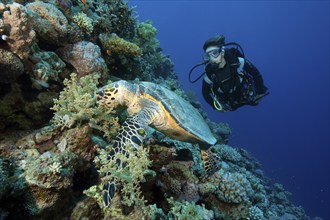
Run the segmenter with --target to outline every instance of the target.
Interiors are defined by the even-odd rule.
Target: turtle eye
[[[105,94],[103,89],[101,90],[96,94],[102,97],[105,95],[103,94]]]

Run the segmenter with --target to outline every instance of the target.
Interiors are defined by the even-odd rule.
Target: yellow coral
[[[63,82],[65,86],[64,90],[61,92],[59,98],[54,100],[54,105],[51,109],[56,111],[55,115],[52,121],[55,126],[59,127],[63,125],[63,119],[70,118],[70,124],[73,124],[72,120],[80,122],[84,120],[89,120],[93,116],[95,112],[94,107],[95,102],[94,95],[97,89],[96,84],[97,84],[98,76],[90,76],[82,77],[79,82],[76,74],[71,74],[71,80],[67,79]]]
[[[58,99],[54,99],[54,105],[51,109],[55,111],[54,116],[51,121],[54,126],[62,130],[73,127],[73,126],[83,122],[89,122],[89,125],[94,128],[103,132],[105,137],[109,140],[116,134],[119,127],[118,118],[113,115],[113,108],[105,109],[101,105],[95,107],[95,95],[96,94],[99,75],[88,75],[79,79],[78,81],[77,74],[71,74],[71,79],[67,79],[63,82],[65,86]]]
[[[77,14],[73,16],[73,21],[83,30],[88,34],[91,34],[93,32],[94,26],[93,19],[89,18],[86,14],[80,12],[80,13]]]
[[[118,55],[122,55],[132,57],[137,57],[142,55],[142,51],[139,46],[124,39],[119,37],[115,34],[111,34],[110,36],[102,35],[100,38],[103,48],[107,53],[110,56],[114,54]]]

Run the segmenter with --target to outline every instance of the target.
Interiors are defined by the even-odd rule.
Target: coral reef
[[[8,9],[0,12],[4,13],[3,14],[3,19],[1,19],[2,27],[3,31],[4,32],[0,33],[6,35],[6,43],[10,50],[15,54],[24,62],[28,59],[31,49],[31,47],[34,42],[36,38],[36,33],[33,29],[31,24],[31,20],[27,12],[27,10],[24,6],[17,3],[13,3],[1,8]]]
[[[42,87],[49,88],[49,86],[48,82],[52,80],[54,81],[58,81],[59,79],[59,75],[63,70],[65,66],[65,63],[58,57],[56,53],[49,51],[41,51],[33,53],[33,57],[30,58],[36,61],[31,70],[30,77],[30,78],[33,82],[33,86],[38,89],[42,90]]]
[[[151,21],[148,21],[144,22],[138,23],[136,31],[137,36],[138,37],[134,38],[136,44],[138,44],[142,49],[144,53],[154,53],[156,49],[160,46],[159,42],[156,38],[157,30],[156,28],[152,26],[152,22]]]
[[[15,82],[8,86],[3,86],[2,89],[5,89],[6,93],[4,92],[2,93],[2,97],[0,101],[0,129],[9,129],[14,128],[25,129],[29,129],[41,126],[48,122],[51,117],[52,112],[48,109],[53,105],[53,99],[58,95],[53,91],[43,91],[34,96],[30,89],[26,88]]]
[[[100,47],[90,42],[82,41],[74,44],[68,44],[57,51],[60,57],[66,62],[71,64],[74,68],[77,73],[79,78],[86,75],[96,73],[100,73],[103,78],[105,78],[107,73],[107,67],[105,62],[101,55]]]
[[[56,0],[41,1],[5,0],[0,3],[0,190],[0,219],[220,219],[255,219],[310,219],[301,207],[295,206],[290,200],[290,194],[279,184],[272,184],[263,173],[260,163],[245,150],[227,145],[231,132],[229,125],[210,121],[193,94],[182,91],[170,57],[162,53],[156,30],[151,21],[139,22],[134,15],[134,8],[130,8],[125,0],[92,0],[88,1]],[[121,124],[128,116],[126,111],[119,106],[112,106],[106,109],[96,103],[96,93],[99,87],[116,77],[128,80],[149,80],[164,86],[181,96],[198,109],[219,141],[212,149],[218,169],[212,176],[205,176],[200,149],[196,145],[173,140],[150,128],[141,148],[134,150],[127,144],[125,154],[118,154],[110,160],[107,156]],[[110,207],[105,207],[102,198],[102,185],[111,178],[116,178],[119,189]],[[118,167],[120,161],[125,165]]]
[[[30,3],[26,5],[26,8],[31,10],[31,18],[32,16],[31,22],[35,31],[36,31],[40,38],[48,43],[58,45],[63,45],[66,40],[68,31],[68,21],[64,14],[53,5],[49,3],[45,3],[40,1],[35,1],[37,2]]]
[[[214,219],[214,215],[212,211],[205,209],[205,207],[194,204],[195,203],[183,202],[181,203],[173,200],[173,198],[171,198],[167,200],[172,206],[172,207],[168,215],[170,220],[171,219],[176,219],[180,220],[191,219],[198,219],[203,220]]]
[[[133,15],[133,9],[129,7],[127,1],[115,0],[91,0],[89,6],[94,12],[94,17],[96,17],[97,22],[96,26],[100,33],[116,33],[119,37],[124,38],[131,38],[134,34],[136,19]]]
[[[0,83],[7,84],[13,82],[24,72],[24,68],[23,64],[19,58],[13,53],[9,51],[2,49],[0,49],[0,58],[1,56],[0,63],[0,69],[2,70],[0,74]]]
[[[81,12],[73,16],[73,21],[83,30],[88,34],[91,34],[94,28],[93,20],[90,18],[84,13]]]
[[[141,51],[139,47],[135,44],[123,39],[119,37],[115,34],[111,34],[110,36],[104,35],[100,35],[99,37],[103,48],[107,53],[110,57],[113,54],[119,56],[137,57],[141,55]]]

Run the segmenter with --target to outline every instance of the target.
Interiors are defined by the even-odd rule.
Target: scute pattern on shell
[[[212,145],[216,143],[216,140],[210,130],[204,119],[200,114],[197,109],[196,109],[188,102],[182,98],[172,91],[165,88],[154,83],[148,82],[141,82],[139,85],[141,90],[147,94],[151,95],[151,96],[160,101],[165,108],[177,123],[183,128],[189,132],[197,136],[203,140],[207,143]]]

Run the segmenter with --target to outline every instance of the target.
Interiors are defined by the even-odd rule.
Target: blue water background
[[[154,25],[158,30],[158,37],[165,54],[170,55],[184,89],[195,91],[209,117],[216,122],[226,122],[230,124],[232,131],[229,145],[246,149],[262,163],[265,174],[275,182],[282,183],[287,190],[293,193],[291,199],[295,205],[301,205],[309,216],[317,216],[330,220],[329,207],[329,177],[330,173],[329,156],[329,15],[329,1],[150,1],[132,0],[128,3],[136,6],[140,21],[152,20]],[[222,113],[212,110],[203,99],[201,95],[201,80],[195,84],[190,84],[187,78],[188,72],[191,67],[201,61],[202,55],[202,45],[206,39],[217,34],[225,34],[227,42],[232,41],[240,43],[244,50],[246,57],[256,65],[263,75],[265,83],[271,92],[257,107],[244,107],[234,112]],[[194,74],[202,73],[201,69]]]

